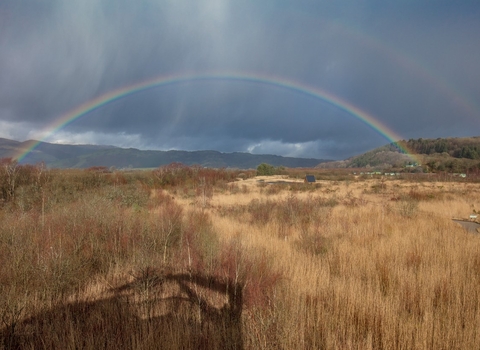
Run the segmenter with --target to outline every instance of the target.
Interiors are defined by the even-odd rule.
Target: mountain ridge
[[[198,165],[215,168],[233,168],[248,169],[255,168],[262,163],[267,163],[275,166],[296,167],[312,167],[329,160],[312,158],[285,157],[265,154],[253,154],[241,152],[224,153],[212,150],[191,151],[171,150],[167,151],[149,150],[141,150],[134,148],[123,148],[112,146],[54,144],[45,142],[39,142],[34,140],[18,141],[0,138],[0,158],[14,157],[27,151],[35,143],[39,144],[21,160],[21,164],[35,164],[43,161],[47,166],[57,168],[87,168],[97,166],[101,166],[121,168],[152,168],[177,162],[187,165]]]
[[[175,150],[164,151],[152,150],[141,150],[134,148],[123,148],[115,146],[95,145],[87,145],[55,144],[33,140],[17,141],[4,138],[0,138],[0,158],[14,157],[27,152],[34,145],[39,144],[23,158],[20,163],[25,164],[35,164],[43,161],[48,167],[63,168],[86,168],[100,166],[123,168],[152,168],[177,162],[187,165],[200,165],[205,167],[250,169],[255,168],[261,163],[294,168],[304,167],[333,168],[358,168],[395,169],[410,168],[409,171],[423,171],[434,172],[438,171],[461,172],[480,169],[480,136],[458,138],[412,139],[407,141],[403,140],[385,145],[347,159],[338,161],[323,159],[287,157],[274,155],[237,152],[226,153],[212,150],[189,151]],[[410,150],[414,158],[404,152],[405,148]]]

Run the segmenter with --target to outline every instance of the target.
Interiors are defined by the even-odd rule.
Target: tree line
[[[405,144],[406,148],[417,154],[424,154],[429,155],[437,153],[446,153],[455,158],[480,159],[480,137],[473,137],[469,138],[448,138],[426,139],[418,138],[420,139],[409,139],[407,142],[403,141],[399,142],[400,145]]]

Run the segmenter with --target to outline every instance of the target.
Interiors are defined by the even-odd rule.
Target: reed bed
[[[273,184],[242,174],[245,180],[231,181],[239,175],[226,171],[201,173],[178,167],[152,172],[110,173],[98,168],[87,171],[61,171],[32,168],[24,169],[14,190],[7,186],[0,211],[0,349],[28,348],[139,349],[160,348],[241,349],[480,349],[480,236],[466,231],[450,219],[467,216],[480,208],[480,184],[465,182],[433,182],[379,178],[367,179],[342,176],[342,180],[324,180],[314,185],[305,185],[296,179],[268,178]]]

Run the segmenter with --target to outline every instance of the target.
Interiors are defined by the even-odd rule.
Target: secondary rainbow
[[[261,84],[278,87],[318,99],[335,107],[357,118],[385,137],[390,142],[395,142],[402,139],[400,136],[369,114],[345,100],[342,99],[322,89],[282,78],[272,77],[256,74],[213,73],[209,74],[184,74],[165,76],[159,77],[117,89],[99,96],[92,100],[86,102],[57,119],[48,127],[43,132],[44,136],[25,150],[13,157],[21,161],[41,143],[57,132],[81,117],[112,102],[137,93],[150,89],[165,86],[192,82],[215,81],[232,81]],[[411,157],[413,161],[417,162],[417,159],[405,147],[399,147],[402,151]]]

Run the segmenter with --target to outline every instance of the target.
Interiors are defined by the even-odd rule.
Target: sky
[[[0,137],[21,141],[32,139],[71,144],[102,144],[143,149],[211,150],[328,159],[344,159],[386,144],[396,139],[479,136],[480,129],[480,1],[414,0],[123,0],[1,0],[0,5]],[[161,85],[119,98],[77,118],[59,129],[59,121],[74,110],[104,95],[149,81],[172,76],[187,77],[180,82]],[[223,79],[187,80],[194,75],[259,77],[258,81]],[[267,77],[272,82],[288,82],[298,87],[294,90],[278,84],[260,82]],[[312,91],[320,92],[331,99],[312,96]],[[374,125],[362,119],[356,111],[361,111]]]

